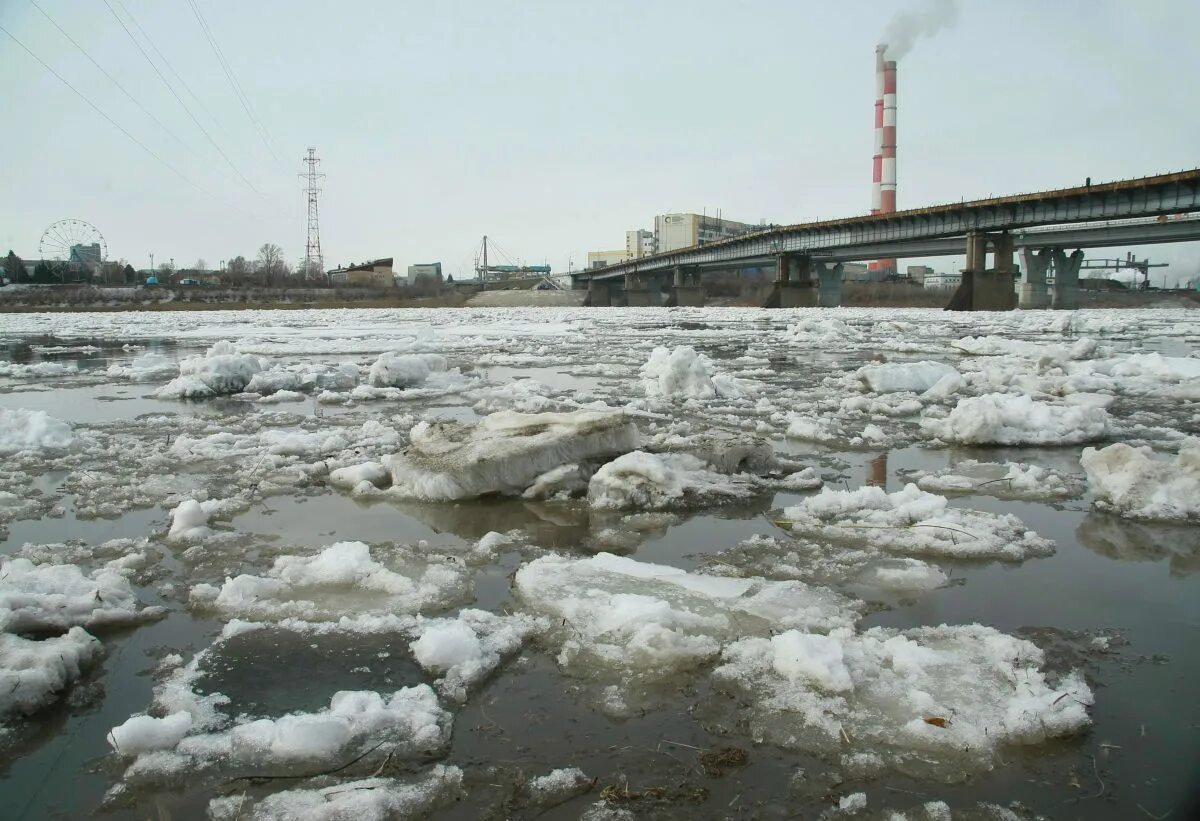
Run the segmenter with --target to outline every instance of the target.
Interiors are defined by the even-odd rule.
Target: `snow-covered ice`
[[[1157,460],[1147,447],[1136,448],[1120,442],[1101,449],[1084,448],[1080,460],[1099,508],[1113,511],[1127,518],[1172,521],[1200,521],[1200,438],[1191,437],[1183,443],[1173,460]]]
[[[1035,400],[1027,395],[990,393],[980,396],[961,399],[949,415],[942,419],[929,419],[923,424],[928,434],[947,442],[972,445],[1072,445],[1102,439],[1108,432],[1109,417],[1104,408],[1090,405],[1061,405]]]
[[[70,425],[40,410],[12,409],[0,408],[0,456],[29,451],[58,450],[69,448],[74,442],[75,438]]]

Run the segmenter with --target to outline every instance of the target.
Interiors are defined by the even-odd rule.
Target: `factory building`
[[[365,287],[391,287],[395,285],[393,273],[393,258],[383,258],[368,262],[330,270],[326,273],[331,284],[338,285]]]
[[[442,264],[439,262],[409,265],[407,269],[406,284],[411,286],[417,283],[418,279],[423,278],[429,280],[441,282],[443,279]]]

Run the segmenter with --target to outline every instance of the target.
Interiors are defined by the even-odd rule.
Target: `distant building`
[[[912,282],[919,284],[923,284],[926,276],[933,275],[934,271],[931,267],[919,265],[909,265],[906,270],[907,278]]]
[[[73,265],[78,265],[94,269],[103,262],[101,250],[101,246],[97,243],[87,245],[79,244],[71,245],[69,262]]]
[[[932,272],[925,275],[923,279],[923,285],[926,289],[935,290],[955,289],[962,283],[962,277],[960,273],[948,273]]]
[[[407,271],[406,284],[413,285],[422,277],[439,281],[443,281],[442,265],[439,261],[434,263],[420,264],[415,264],[408,266]]]
[[[652,231],[641,229],[626,231],[626,253],[628,259],[635,259],[655,254],[654,235]]]
[[[692,213],[676,213],[656,216],[654,226],[654,245],[655,253],[662,253],[739,236],[760,229],[764,226],[743,223]]]
[[[393,271],[393,258],[384,258],[368,262],[330,270],[326,273],[331,283],[337,285],[364,287],[391,287],[395,286]]]
[[[631,258],[624,248],[610,251],[596,251],[588,252],[588,263],[587,267],[590,269],[601,268],[627,261]]]

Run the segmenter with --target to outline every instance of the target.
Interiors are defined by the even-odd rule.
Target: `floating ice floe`
[[[588,791],[593,782],[580,768],[574,767],[556,769],[545,775],[532,778],[528,781],[526,787],[531,803],[542,805],[552,805],[560,803]]]
[[[670,350],[664,347],[655,347],[641,371],[643,385],[646,397],[663,398],[708,399],[717,397],[735,399],[744,395],[749,387],[738,379],[722,374],[716,373],[712,361],[689,346],[681,346]]]
[[[165,611],[160,607],[142,607],[126,576],[126,561],[117,559],[87,574],[75,564],[37,564],[26,558],[13,558],[0,563],[0,631],[17,633],[65,631],[76,626],[92,629],[112,625],[128,625],[161,618]]]
[[[52,362],[37,362],[32,364],[9,363],[0,363],[0,377],[5,376],[16,379],[45,379],[77,374],[79,369],[75,364]]]
[[[1155,460],[1150,447],[1135,448],[1123,443],[1117,443],[1101,449],[1084,448],[1080,460],[1099,509],[1110,510],[1126,518],[1171,521],[1200,521],[1200,438],[1190,436],[1181,446],[1177,456],[1171,461]]]
[[[794,532],[825,540],[869,543],[872,547],[896,553],[965,558],[1019,560],[1053,553],[1053,543],[1028,530],[1016,516],[949,507],[945,497],[925,492],[912,483],[890,495],[880,487],[866,486],[853,490],[823,489],[820,493],[784,510],[784,524]]]
[[[1060,405],[1037,401],[1026,395],[992,393],[962,399],[945,418],[924,420],[922,426],[927,434],[947,442],[976,445],[1070,445],[1102,439],[1108,432],[1109,418],[1105,408],[1089,405]]]
[[[382,463],[391,470],[393,494],[407,498],[442,501],[474,497],[490,493],[520,494],[546,472],[563,465],[625,453],[637,448],[639,437],[636,426],[622,413],[598,411],[533,414],[499,411],[484,418],[474,425],[455,422],[418,423],[410,432],[410,447],[404,453],[385,457]]]
[[[156,397],[169,399],[204,398],[243,391],[256,374],[267,369],[267,362],[259,357],[251,354],[238,353],[233,343],[227,340],[221,340],[213,345],[205,354],[189,357],[179,362],[179,376],[166,384],[156,393]]]
[[[490,675],[504,659],[519,650],[529,635],[547,629],[546,620],[523,615],[502,616],[478,609],[464,609],[452,618],[426,619],[418,618],[412,631],[418,637],[409,645],[414,657],[424,670],[440,677],[436,687],[445,697],[454,701],[465,701],[468,689]]]
[[[858,369],[854,374],[874,393],[886,393],[905,392],[922,393],[932,388],[945,378],[953,379],[959,376],[957,369],[945,363],[930,361],[902,362],[866,365]]]
[[[236,772],[241,776],[276,775],[283,771],[305,771],[337,761],[347,762],[368,751],[379,750],[381,756],[416,757],[442,750],[449,740],[453,717],[439,706],[437,696],[428,685],[422,684],[383,694],[371,691],[340,691],[333,694],[328,708],[312,712],[297,712],[274,718],[241,717],[229,730],[184,735],[176,739],[177,731],[186,721],[175,714],[152,725],[135,716],[112,731],[113,739],[122,739],[134,750],[140,750],[125,772],[125,780],[132,784],[172,783],[216,773]],[[116,745],[117,752],[131,758],[131,752]],[[160,722],[179,722],[166,728]]]
[[[869,752],[913,775],[952,781],[977,768],[989,768],[1004,744],[1039,744],[1051,738],[1076,734],[1091,723],[1087,710],[1094,696],[1080,673],[1071,673],[1054,682],[1043,672],[1044,654],[1036,645],[981,625],[943,626],[902,631],[876,627],[858,635],[846,627],[824,635],[792,630],[767,638],[745,638],[726,647],[714,678],[750,702],[751,730],[757,739],[817,753],[844,750],[848,745],[857,752]]]
[[[75,441],[75,437],[69,424],[51,416],[44,411],[36,410],[0,408],[0,455],[8,455],[28,451],[60,451],[71,447]]]
[[[751,497],[760,489],[753,476],[721,474],[710,468],[708,464],[695,456],[685,453],[652,454],[641,451],[633,451],[601,466],[588,482],[588,500],[593,507],[602,508],[655,510],[693,505],[726,503]]]
[[[75,681],[103,655],[103,648],[100,642],[81,627],[72,627],[63,635],[40,640],[32,640],[8,633],[0,633],[0,722],[11,716],[28,716],[56,702],[63,691]]]
[[[799,627],[810,630],[826,630],[854,622],[858,605],[832,591],[795,582],[772,582],[759,578],[736,579],[689,573],[681,569],[601,553],[583,560],[550,554],[525,565],[516,574],[514,584],[517,594],[531,609],[550,618],[547,635],[561,647],[557,660],[565,667],[602,676],[616,674],[625,680],[656,678],[696,666],[716,656],[724,643],[742,635],[764,634],[778,628]]]
[[[938,473],[922,475],[916,482],[922,490],[941,493],[963,493],[987,495],[1015,499],[1062,499],[1077,495],[1081,489],[1076,479],[1042,466],[1018,462],[992,463],[973,460],[963,460]]]
[[[380,355],[376,361],[372,364],[368,373],[368,385],[375,387],[390,387],[405,388],[417,385],[425,381],[433,372],[446,371],[448,366],[446,358],[436,354],[420,354],[388,352]]]
[[[175,361],[168,357],[154,352],[148,352],[135,358],[127,365],[115,364],[108,367],[105,373],[111,379],[124,379],[135,382],[147,382],[172,378],[179,374],[179,367]]]
[[[1014,356],[1034,358],[1050,358],[1060,360],[1079,360],[1091,358],[1097,351],[1098,343],[1094,339],[1083,337],[1068,345],[1028,341],[997,336],[969,336],[950,343],[953,347],[971,356]]]
[[[832,344],[840,342],[855,342],[863,339],[863,332],[836,318],[808,318],[787,326],[783,336],[784,341],[796,343],[813,343]]]
[[[213,821],[322,821],[379,821],[422,818],[438,809],[453,803],[462,792],[463,772],[457,767],[438,764],[423,776],[407,780],[379,777],[366,778],[324,786],[292,789],[272,794],[256,802],[244,794],[211,799],[208,806],[208,816]]]
[[[442,609],[463,598],[469,589],[470,571],[455,561],[404,555],[395,563],[403,572],[395,570],[372,557],[370,546],[360,542],[340,542],[326,548],[314,556],[279,556],[265,576],[243,574],[227,580],[219,587],[203,583],[192,588],[191,600],[194,605],[214,609],[227,616],[269,620],[292,618],[312,620],[335,620],[347,611],[362,614],[415,613],[429,609]]]

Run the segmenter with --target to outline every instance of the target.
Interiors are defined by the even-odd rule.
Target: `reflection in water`
[[[887,487],[887,476],[888,456],[888,452],[883,452],[869,462],[869,470],[865,479],[865,484],[882,488],[886,491]]]
[[[1091,512],[1083,520],[1075,532],[1080,543],[1100,555],[1123,561],[1160,561],[1168,558],[1171,576],[1182,577],[1200,571],[1200,528],[1160,523],[1135,522],[1110,514]]]

